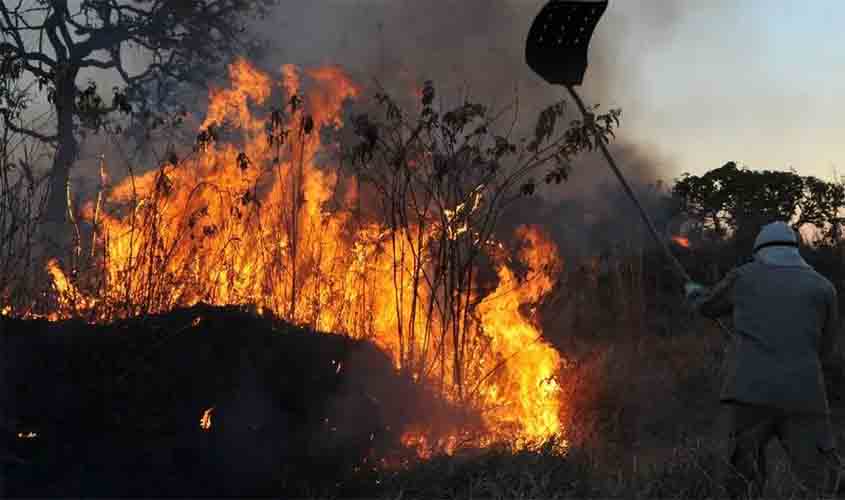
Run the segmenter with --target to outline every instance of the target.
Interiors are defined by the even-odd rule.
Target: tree
[[[684,212],[699,222],[705,230],[713,231],[717,238],[733,237],[739,250],[749,250],[761,225],[776,220],[786,220],[797,230],[808,224],[822,231],[825,239],[838,239],[843,221],[841,211],[845,204],[845,186],[837,182],[827,182],[812,176],[802,176],[794,172],[772,171],[768,170],[754,171],[737,166],[733,161],[699,176],[686,174],[674,185],[673,192],[682,203]]]
[[[129,113],[149,100],[153,83],[166,81],[183,82],[204,82],[208,71],[239,47],[248,15],[264,12],[272,0],[82,0],[76,3],[65,0],[13,0],[0,3],[0,54],[3,58],[0,67],[0,117],[5,128],[51,145],[55,150],[50,173],[46,218],[53,226],[49,231],[63,233],[68,210],[67,187],[70,170],[79,152],[78,134],[82,128],[99,129],[106,115],[114,111]],[[55,130],[47,132],[24,125],[21,112],[36,94],[46,99],[55,114]],[[114,89],[111,105],[105,104],[92,81],[82,88],[78,80],[86,72],[99,70],[115,72],[126,87]],[[139,59],[143,61],[143,70],[134,74],[128,60],[128,50],[134,50],[133,64]]]
[[[396,309],[398,356],[402,368],[420,374],[439,371],[440,385],[452,384],[458,398],[474,398],[480,382],[468,388],[467,381],[484,380],[494,373],[470,373],[484,364],[478,361],[487,347],[475,319],[495,288],[483,279],[484,265],[503,257],[496,237],[500,219],[512,202],[535,193],[539,183],[560,184],[567,179],[573,161],[584,151],[597,149],[599,140],[609,143],[622,113],[614,109],[595,115],[592,123],[567,119],[565,102],[556,102],[540,112],[531,137],[520,137],[514,126],[518,118],[516,106],[498,111],[469,100],[452,107],[435,104],[435,88],[431,80],[424,84],[418,109],[410,112],[384,92],[376,94],[377,107],[354,117],[354,138],[346,145],[345,160],[364,189],[371,189],[371,197],[381,207],[380,217],[389,230]],[[539,268],[525,280],[537,279]],[[491,370],[501,369],[503,361]]]

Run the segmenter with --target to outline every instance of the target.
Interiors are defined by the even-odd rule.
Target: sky
[[[837,171],[845,174],[845,153],[841,123],[845,110],[845,32],[837,21],[845,18],[845,1],[819,0],[809,6],[803,0],[612,0],[592,39],[588,73],[580,90],[588,101],[623,109],[620,143],[638,150],[637,161],[649,163],[650,176],[670,182],[685,172],[700,174],[734,160],[754,169],[796,169],[800,174],[832,179]],[[396,65],[394,72],[418,83],[430,77],[442,86],[465,86],[492,102],[506,102],[517,89],[528,113],[561,98],[566,92],[533,75],[523,60],[524,43],[530,24],[546,0],[322,0],[303,3],[299,0],[281,0],[281,7],[260,34],[275,39],[274,61],[306,65],[337,62],[365,81]]]
[[[698,174],[735,159],[753,168],[780,169],[794,168],[801,174],[832,178],[835,172],[845,173],[845,98],[845,32],[837,20],[845,19],[845,2],[830,0],[807,2],[792,0],[738,0],[728,9],[707,0],[685,0],[698,8],[688,8],[661,43],[651,44],[638,69],[638,82],[627,92],[623,81],[615,80],[609,91],[625,114],[625,134],[632,142],[650,144],[671,160],[660,169],[670,175],[686,171]],[[643,1],[618,0],[610,2],[629,22],[629,37],[615,37],[598,27],[595,43],[626,45],[635,51],[648,36],[649,25],[637,14]]]

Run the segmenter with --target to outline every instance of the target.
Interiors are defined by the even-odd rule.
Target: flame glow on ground
[[[551,290],[554,271],[562,266],[556,248],[538,228],[521,227],[517,236],[524,244],[518,255],[494,258],[499,280],[496,290],[478,298],[474,313],[451,323],[450,312],[432,308],[425,316],[412,314],[407,304],[442,295],[440,285],[414,287],[411,259],[441,230],[451,240],[470,237],[465,216],[483,200],[483,185],[471,193],[466,203],[443,211],[448,222],[464,217],[456,226],[419,228],[420,240],[391,243],[389,227],[358,217],[352,209],[359,195],[356,182],[343,182],[330,153],[336,145],[323,142],[321,130],[343,128],[342,106],[346,100],[359,98],[363,91],[336,66],[305,70],[284,65],[278,83],[243,60],[230,66],[230,87],[212,91],[193,154],[114,185],[102,199],[108,211],[91,201],[83,212],[95,231],[95,262],[100,273],[94,294],[72,279],[53,261],[49,267],[60,306],[53,319],[82,315],[100,322],[123,316],[163,311],[200,302],[222,305],[251,304],[294,323],[371,340],[393,356],[396,368],[435,388],[449,400],[481,411],[484,429],[472,429],[470,441],[477,446],[500,441],[523,447],[563,433],[560,417],[563,409],[557,378],[562,358],[543,338],[535,322],[521,311]],[[421,455],[450,450],[464,440],[464,434],[434,435],[427,428],[406,434],[404,443],[416,447]],[[453,333],[442,328],[452,323],[477,333],[459,351],[446,341]],[[521,279],[507,264],[509,258],[519,262],[530,271]],[[203,416],[201,426],[211,425],[211,408]],[[269,102],[273,94],[286,96],[280,103]]]
[[[679,236],[672,236],[672,241],[678,245],[684,248],[690,248],[691,244],[688,238],[687,237]]]

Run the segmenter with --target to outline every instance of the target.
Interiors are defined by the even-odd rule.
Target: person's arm
[[[688,287],[687,292],[687,299],[692,307],[697,311],[703,315],[710,318],[716,318],[730,314],[733,309],[733,295],[734,285],[738,275],[736,270],[732,270],[720,281],[709,289],[701,287],[697,288],[693,287]]]
[[[838,297],[835,289],[832,285],[826,308],[825,322],[822,331],[819,353],[819,357],[822,365],[822,371],[826,384],[826,391],[830,402],[838,401],[842,398],[843,380],[843,366],[842,359],[839,349],[839,338]]]
[[[827,307],[827,312],[824,326],[822,334],[821,353],[821,357],[824,359],[830,359],[837,351],[837,338],[839,330],[838,303],[837,291],[832,286]]]
[[[836,289],[831,286],[831,290],[828,299],[825,321],[822,332],[821,342],[819,355],[822,362],[823,366],[827,367],[836,362],[838,351],[839,319],[838,314],[838,299]]]

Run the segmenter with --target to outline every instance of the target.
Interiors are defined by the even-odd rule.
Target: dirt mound
[[[13,496],[179,496],[270,495],[289,490],[290,482],[336,478],[400,448],[398,441],[403,430],[440,404],[416,385],[398,375],[387,356],[370,343],[331,334],[320,334],[235,308],[198,306],[161,315],[120,321],[110,325],[94,326],[75,321],[57,322],[0,319],[4,359],[2,405],[5,410],[4,448],[27,463],[6,465],[6,494]],[[206,414],[207,430],[200,424]]]

